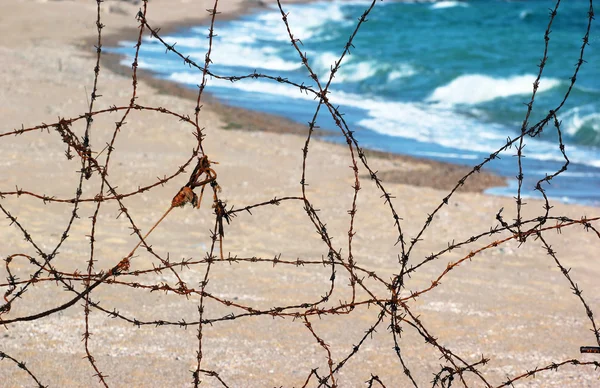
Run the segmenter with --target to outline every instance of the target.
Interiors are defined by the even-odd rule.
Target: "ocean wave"
[[[470,6],[465,2],[459,1],[436,1],[431,7],[431,9],[441,9],[457,7],[466,7]]]
[[[368,61],[370,62],[363,62],[346,64],[340,69],[336,75],[335,82],[359,82],[367,79],[372,77],[376,75],[378,70],[376,62]]]
[[[259,69],[277,71],[289,71],[296,70],[302,67],[300,60],[294,62],[283,59],[276,54],[271,52],[268,48],[260,49],[232,44],[222,44],[212,50],[211,57],[212,64],[253,69]],[[205,57],[205,51],[200,52],[196,51],[189,54],[192,59],[203,62]]]
[[[519,19],[524,20],[526,20],[530,18],[533,14],[534,13],[533,10],[527,9],[523,10],[519,13]]]
[[[600,168],[600,162],[593,153],[575,146],[571,145],[567,147],[566,151],[570,162],[589,166],[593,167]],[[558,145],[553,143],[547,143],[554,146],[553,148],[553,152],[532,152],[523,154],[527,157],[542,161],[548,161],[565,162],[564,158],[558,151]],[[528,145],[531,144],[531,140],[529,140]]]
[[[455,79],[448,84],[437,88],[425,101],[436,102],[452,105],[459,104],[477,104],[493,100],[499,98],[508,97],[514,95],[522,95],[531,94],[533,90],[533,82],[537,79],[535,75],[529,74],[504,78],[495,78],[480,74],[471,74],[461,76]],[[550,78],[543,78],[540,82],[538,89],[538,93],[546,91],[559,85],[561,80]]]
[[[235,44],[227,44],[221,43],[213,48],[211,55],[211,61],[213,65],[219,65],[231,67],[238,67],[248,69],[258,69],[274,71],[291,71],[299,69],[303,66],[300,60],[294,61],[288,61],[282,58],[270,47],[258,48]],[[187,51],[186,53],[190,58],[198,63],[203,65],[205,59],[206,51]]]
[[[162,38],[168,44],[172,45],[176,44],[179,48],[183,47],[187,49],[208,49],[209,45],[208,39],[198,33],[198,37],[168,36]],[[160,46],[164,51],[164,47]]]
[[[224,32],[223,34],[216,37],[212,48],[211,57],[212,64],[234,67],[238,67],[254,69],[261,69],[275,71],[290,71],[299,69],[302,65],[300,60],[293,62],[284,60],[279,56],[276,48],[269,46],[257,47],[251,44],[254,38],[247,35],[242,38],[232,39],[227,38],[228,34]],[[172,36],[168,36],[163,38],[167,44],[174,45],[184,55],[195,61],[200,65],[203,65],[208,47],[208,40],[203,38],[194,37]],[[144,52],[149,53],[164,53],[165,49],[162,44],[152,44],[144,46]],[[162,59],[159,56],[157,60]]]
[[[411,77],[417,74],[417,70],[412,66],[408,64],[399,64],[390,71],[388,75],[388,81],[392,81],[398,79]]]
[[[262,40],[271,43],[278,42],[289,42],[290,39],[285,25],[282,21],[281,13],[276,5],[269,5],[268,9],[257,14],[238,20],[229,21],[225,27],[217,27],[213,49],[221,44],[254,46],[261,45]],[[284,4],[284,9],[288,15],[288,22],[295,38],[306,40],[314,36],[315,32],[332,23],[339,25],[355,23],[352,18],[348,19],[344,14],[340,3],[336,2],[329,3],[315,2],[317,3],[299,5],[295,4]],[[203,49],[208,49],[208,26],[197,26],[190,30],[200,38],[190,37],[169,37],[165,39],[169,44],[177,43],[179,47],[185,46],[190,48]]]
[[[302,65],[299,58],[293,62],[281,58],[278,52],[289,49],[289,36],[286,27],[282,22],[280,11],[274,6],[270,6],[268,10],[252,16],[228,22],[226,26],[217,29],[212,48],[211,59],[214,64],[235,67],[253,68],[266,70],[287,71],[298,70]],[[309,39],[332,22],[339,26],[345,23],[354,23],[353,19],[347,19],[342,10],[342,3],[337,2],[327,3],[318,2],[301,6],[292,4],[285,6],[285,10],[288,14],[288,22],[295,37],[304,41]],[[209,42],[206,38],[208,26],[201,26],[190,29],[196,36],[171,36],[163,37],[167,44],[175,45],[183,55],[189,56],[193,60],[203,62]],[[155,52],[164,51],[164,47],[158,44],[149,44],[143,48],[148,52]],[[149,38],[144,38],[150,43],[157,42]],[[360,70],[367,70],[364,65]]]
[[[594,103],[570,109],[562,115],[559,116],[562,122],[562,130],[577,143],[596,146],[600,146],[600,104]]]
[[[409,64],[401,63],[393,65],[374,60],[354,61],[346,57],[342,62],[332,82],[339,83],[360,82],[366,80],[379,74],[385,74],[388,81],[392,81],[396,79],[411,77],[417,73],[416,69]],[[319,73],[321,79],[328,79],[331,69],[339,59],[339,55],[331,52],[324,52],[319,54],[314,53],[316,56],[314,69]]]
[[[295,37],[305,40],[311,38],[317,30],[332,23],[341,24],[353,23],[353,19],[348,20],[342,10],[342,4],[338,2],[326,3],[322,2],[299,5],[284,5],[285,12],[288,13],[288,22]],[[263,12],[247,22],[252,31],[264,31],[271,39],[281,41],[289,41],[289,37],[285,26],[282,22],[281,14],[279,10],[275,5],[270,5],[271,11]],[[231,24],[235,27],[235,22]]]
[[[231,82],[226,80],[212,79],[208,83],[209,87],[218,87],[230,89],[236,89],[241,91],[273,95],[296,99],[300,99],[314,101],[314,95],[300,92],[297,88],[291,85],[274,82],[270,82],[257,80],[246,80],[235,82]],[[166,77],[170,80],[189,85],[198,85],[202,80],[202,74],[197,72],[175,72]]]
[[[338,93],[337,99],[333,95],[329,98],[337,104],[357,107],[366,109],[369,117],[358,121],[359,125],[379,133],[391,136],[397,136],[469,152],[479,152],[485,154],[494,152],[506,143],[507,134],[513,133],[501,125],[481,122],[476,119],[459,114],[448,108],[438,105],[432,105],[416,103],[390,102],[360,98],[360,96],[348,96],[343,93]],[[525,155],[532,159],[560,162],[565,161],[556,143],[548,141],[528,138],[526,142],[528,150]],[[593,150],[570,144],[568,148],[569,158],[571,162],[600,168],[600,160]]]
[[[484,193],[491,195],[515,197],[514,196],[518,188],[518,181],[515,179],[507,179],[507,187],[493,187],[485,190]],[[576,203],[585,205],[598,206],[598,201],[575,197],[571,197],[566,195],[553,195],[547,192],[546,191],[547,198],[552,202],[556,201],[568,204],[572,204]],[[537,192],[528,192],[522,189],[521,196],[522,199],[542,199],[542,195]]]
[[[505,144],[508,131],[506,127],[498,124],[483,123],[474,118],[458,114],[449,107],[421,103],[403,102],[376,99],[332,89],[328,99],[335,106],[340,106],[341,112],[346,107],[364,110],[367,117],[357,122],[358,125],[384,135],[407,138],[421,142],[432,143],[458,150],[465,151],[465,155],[471,155],[475,152],[486,154],[494,152]],[[266,95],[271,95],[308,101],[315,101],[313,94],[304,93],[290,85],[260,80],[246,80],[233,83],[212,78],[209,82],[209,90],[213,86]],[[564,159],[556,143],[537,139],[528,138],[526,156],[536,160],[562,162]],[[593,151],[572,144],[567,147],[571,162],[600,168],[600,161]],[[201,81],[201,74],[194,72],[177,72],[170,75],[168,79],[190,85],[198,85]]]
[[[584,172],[564,171],[559,175],[564,177],[585,178],[600,178],[600,173],[594,172]],[[541,170],[529,170],[528,172],[533,175],[545,176],[545,175],[550,173],[553,171]]]
[[[504,143],[506,137],[501,131],[500,127],[493,129],[489,126],[486,128],[472,119],[457,114],[451,110],[423,104],[394,102],[378,103],[373,102],[361,104],[368,107],[368,117],[359,121],[359,125],[379,133],[391,136],[397,136],[411,139],[426,143],[432,143],[451,148],[473,152],[487,153],[492,152]]]
[[[336,53],[327,51],[320,53],[312,52],[312,50],[309,54],[309,61],[311,61],[311,65],[318,74],[321,79],[329,78],[330,71],[337,61],[341,55]],[[342,68],[347,61],[347,57],[345,57],[340,65]],[[334,81],[338,78],[339,72],[338,72]],[[313,60],[310,59],[314,56]]]
[[[475,160],[481,158],[475,154],[466,154],[447,152],[436,152],[430,151],[432,152],[415,152],[414,155],[416,156],[420,156],[428,158],[433,157],[445,158],[449,158],[469,160]]]

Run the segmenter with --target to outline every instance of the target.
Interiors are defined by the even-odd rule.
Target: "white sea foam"
[[[299,69],[302,65],[300,61],[295,62],[287,61],[272,53],[268,48],[260,49],[231,44],[221,44],[212,51],[211,56],[212,64],[224,65],[234,67],[243,67],[248,68],[281,71],[289,71]],[[190,58],[197,60],[204,61],[205,52],[190,52]]]
[[[476,104],[514,95],[524,95],[531,94],[533,90],[533,82],[537,79],[535,75],[529,74],[504,78],[494,78],[489,76],[478,74],[471,74],[461,76],[455,79],[448,84],[437,88],[426,100],[430,102],[438,102],[451,105],[458,104]],[[538,93],[546,91],[559,85],[561,80],[551,78],[547,79],[545,78],[540,81],[538,89]]]
[[[580,177],[585,178],[600,178],[600,173],[584,172],[575,172],[565,171],[561,173],[561,176]]]
[[[565,171],[560,174],[560,176],[566,177],[566,176],[570,177],[585,178],[600,178],[600,173],[590,172],[581,172]],[[529,174],[543,176],[553,173],[556,171],[540,170],[528,170]]]
[[[347,64],[340,69],[336,76],[336,82],[357,82],[365,80],[374,76],[377,72],[377,68],[376,63],[369,61],[367,62],[360,62],[355,64],[353,63]]]
[[[391,81],[402,78],[407,78],[417,74],[417,72],[415,68],[408,64],[398,64],[388,75],[388,81]]]
[[[333,22],[338,23],[354,23],[353,19],[347,20],[341,8],[341,2],[323,3],[316,3],[301,5],[284,5],[285,12],[288,13],[288,22],[295,38],[306,40],[313,36],[316,30]],[[239,23],[259,36],[269,37],[270,39],[289,42],[289,38],[287,30],[281,19],[282,19],[279,9],[275,6],[271,6],[272,10],[264,12],[251,20]],[[235,21],[232,25],[236,30],[235,33],[244,32],[237,28]]]
[[[296,87],[286,84],[256,80],[245,80],[232,83],[225,80],[211,79],[209,82],[209,87],[213,86],[231,89],[235,89],[250,92],[272,95],[281,96],[295,99],[314,100],[314,95],[300,92]],[[171,74],[168,78],[170,80],[190,85],[196,85],[200,83],[202,79],[202,74],[195,72],[176,72]]]
[[[337,92],[330,95],[330,100],[336,104],[345,105],[367,110],[368,118],[359,121],[359,125],[385,135],[405,137],[422,142],[432,143],[466,151],[488,153],[494,152],[505,144],[508,131],[506,127],[500,125],[480,122],[476,119],[461,115],[448,108],[438,105],[411,103],[377,101]],[[536,139],[527,138],[527,157],[534,159],[563,162],[564,158],[555,143]],[[569,157],[572,162],[600,168],[600,161],[594,151],[575,146],[569,145]]]
[[[353,58],[344,57],[340,67],[333,80],[333,83],[350,82],[359,82],[375,76],[378,72],[388,73],[388,81],[392,81],[396,79],[409,77],[415,75],[417,72],[411,65],[403,63],[392,65],[374,60],[369,60],[358,62],[352,62]],[[332,52],[325,52],[317,55],[312,69],[316,69],[321,79],[328,79],[331,69],[339,59],[339,55]]]
[[[229,22],[225,28],[219,28],[214,39],[211,56],[212,63],[234,67],[242,67],[278,71],[289,71],[299,69],[302,65],[299,60],[292,62],[283,59],[277,55],[279,51],[289,49],[289,38],[287,30],[281,19],[281,15],[277,7],[271,7],[272,9],[250,18]],[[294,37],[305,41],[313,36],[316,31],[330,23],[342,24],[346,22],[346,18],[342,11],[341,3],[315,3],[301,6],[295,5],[285,5],[285,11],[289,12],[288,21]],[[206,51],[209,46],[209,41],[206,37],[207,33],[207,26],[193,28],[192,30],[198,37],[170,36],[163,38],[167,43],[172,45],[176,43],[176,48],[184,55],[189,55],[191,60],[203,62]],[[143,48],[148,51],[165,51],[163,45],[147,45]],[[269,41],[268,45],[259,44],[262,39]],[[151,37],[145,40],[152,41]],[[353,23],[353,19],[347,21]]]
[[[600,138],[600,104],[589,104],[582,106],[573,108],[569,110],[562,115],[559,115],[562,122],[562,128],[569,136],[574,136],[585,127],[589,128],[597,133],[598,138]]]
[[[335,53],[327,51],[319,54],[312,52],[308,53],[310,63],[313,68],[318,74],[321,79],[329,78],[330,71],[337,61],[341,55]],[[339,66],[345,67],[344,63],[348,61],[345,58]],[[336,75],[336,79],[339,75],[339,71]]]
[[[570,162],[600,168],[600,160],[594,159],[597,157],[594,153],[569,144],[567,147],[567,152]],[[564,159],[558,150],[553,152],[545,153],[536,152],[526,153],[526,157],[538,160],[547,161],[553,161],[564,162]],[[559,148],[552,142],[553,150],[557,150]],[[528,145],[531,144],[531,140],[529,140]]]
[[[522,20],[524,20],[528,18],[532,15],[533,15],[533,11],[529,9],[524,9],[526,10],[522,10],[519,14],[519,18]]]
[[[169,60],[164,60],[160,59],[154,59],[147,61],[138,59],[138,68],[152,71],[158,73],[168,72],[172,68],[172,64]],[[120,64],[126,67],[131,68],[133,60],[133,57],[127,56],[119,61]]]
[[[269,46],[257,47],[242,43],[238,40],[233,42],[221,36],[219,36],[212,48],[211,57],[212,64],[234,67],[240,67],[278,71],[289,71],[299,69],[302,65],[299,59],[297,62],[286,61],[277,55],[277,49]],[[206,51],[208,48],[208,40],[194,37],[188,37],[172,36],[163,38],[167,43],[172,45],[176,43],[176,48],[183,54],[200,65],[204,64]],[[165,51],[163,45],[147,45],[144,49],[149,52]],[[248,41],[253,39],[247,36]]]
[[[479,159],[479,156],[474,154],[463,154],[448,152],[417,152],[413,154],[416,156],[430,157],[451,158],[459,159],[472,160]]]
[[[442,9],[456,7],[468,7],[468,5],[466,2],[458,1],[436,1],[431,7],[431,9]]]
[[[510,179],[507,181],[508,187],[494,187],[483,191],[487,194],[501,196],[513,195],[516,193],[518,186],[518,181],[514,179]],[[594,206],[598,206],[598,202],[594,201],[584,201],[580,199],[574,199],[567,196],[555,196],[546,194],[550,201],[557,201],[568,204],[571,203],[588,204]],[[533,194],[529,194],[525,192],[521,192],[521,198],[526,199],[541,199],[542,197],[540,193]]]
[[[370,129],[376,132],[391,136],[398,136],[413,139],[421,142],[432,143],[457,149],[486,153],[492,152],[504,143],[505,137],[500,127],[492,125],[485,126],[469,118],[456,114],[450,110],[424,104],[394,102],[396,103],[373,103],[368,112],[369,117],[359,121],[359,125]]]
[[[207,49],[209,45],[209,41],[204,37],[193,37],[171,36],[167,36],[162,38],[166,43],[171,45],[176,44],[176,48],[179,47],[179,48],[184,47],[188,49],[196,49],[200,48],[203,49]],[[164,50],[164,47],[160,47]]]
[[[377,63],[373,61],[357,62],[349,62],[346,56],[342,61],[338,70],[335,75],[335,77],[332,81],[333,83],[350,82],[358,82],[369,78],[375,75],[377,71]],[[329,78],[331,71],[339,59],[339,55],[332,52],[323,52],[315,56],[313,69],[317,72],[321,80],[325,80]]]
[[[402,137],[452,148],[467,151],[462,158],[472,159],[472,152],[491,153],[506,144],[507,128],[500,125],[480,122],[476,119],[458,114],[449,107],[420,103],[412,103],[381,101],[335,90],[331,90],[329,97],[331,103],[336,106],[340,105],[342,113],[345,106],[364,110],[366,117],[358,122],[358,125],[382,134],[397,137]],[[208,85],[244,91],[315,102],[314,94],[302,92],[290,85],[260,80],[246,80],[233,83],[221,80],[211,79]],[[536,139],[526,138],[527,149],[526,156],[532,159],[563,162],[563,156],[555,143]],[[572,162],[600,168],[600,162],[593,151],[572,145],[568,145],[569,158]],[[201,83],[201,75],[197,72],[179,72],[171,74],[169,80],[194,85]]]

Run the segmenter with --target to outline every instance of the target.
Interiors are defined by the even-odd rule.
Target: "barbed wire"
[[[568,366],[599,368],[600,362],[568,359],[508,376],[504,382],[492,383],[485,370],[490,358],[482,356],[477,361],[461,356],[442,342],[414,311],[414,302],[439,286],[446,275],[481,254],[514,241],[521,245],[537,242],[558,268],[584,309],[596,342],[600,348],[600,331],[590,303],[583,296],[583,292],[546,238],[547,233],[580,226],[600,239],[598,224],[600,217],[582,217],[578,219],[550,215],[551,204],[543,186],[568,169],[569,162],[562,136],[559,112],[569,97],[582,65],[594,18],[593,1],[589,1],[588,22],[571,82],[561,101],[542,119],[531,126],[529,121],[547,59],[552,25],[559,11],[560,0],[552,7],[544,37],[544,51],[519,135],[505,143],[464,175],[426,218],[412,238],[405,233],[405,222],[394,205],[394,197],[372,167],[342,112],[330,102],[331,84],[344,59],[354,47],[354,39],[378,2],[373,0],[361,15],[325,81],[317,75],[288,21],[288,14],[279,0],[277,5],[291,45],[315,86],[294,82],[279,76],[254,72],[246,75],[222,75],[211,70],[211,62],[219,0],[209,10],[208,48],[202,65],[198,64],[165,40],[147,19],[149,4],[144,0],[136,17],[139,29],[132,66],[132,88],[128,105],[95,110],[95,102],[100,98],[102,43],[102,0],[97,0],[96,26],[97,36],[93,84],[87,112],[70,118],[58,118],[57,122],[1,132],[0,137],[32,135],[39,131],[57,134],[66,147],[66,159],[80,158],[80,168],[73,198],[61,197],[20,189],[0,192],[0,210],[35,253],[14,252],[4,260],[7,278],[0,286],[4,291],[4,302],[0,307],[0,323],[8,328],[20,323],[34,321],[71,309],[82,301],[84,330],[82,340],[87,360],[100,384],[108,388],[112,381],[93,355],[90,311],[94,308],[110,317],[137,326],[196,327],[195,367],[191,372],[193,387],[198,387],[206,376],[225,388],[231,386],[221,372],[205,368],[205,327],[228,321],[238,321],[248,317],[281,318],[289,317],[302,323],[327,360],[326,372],[316,368],[309,370],[302,386],[338,387],[340,372],[378,329],[391,335],[394,346],[390,356],[395,356],[410,384],[416,387],[429,383],[434,387],[450,387],[456,381],[465,386],[505,387],[540,373]],[[228,205],[220,196],[217,161],[212,161],[203,143],[206,135],[200,124],[203,93],[210,77],[235,82],[258,78],[289,85],[317,100],[302,150],[300,196],[286,195],[238,207]],[[502,208],[494,215],[499,224],[461,241],[448,243],[447,247],[420,260],[414,255],[415,249],[439,212],[462,186],[492,160],[515,147],[518,160],[516,218],[511,222],[505,221]],[[155,112],[191,126],[196,141],[190,156],[170,174],[135,190],[122,193],[108,176],[117,137],[132,111]],[[276,209],[283,202],[299,203],[328,252],[321,260],[284,259],[280,253],[272,258],[256,256],[240,257],[225,253],[225,232],[239,214],[262,208]],[[261,308],[208,292],[213,265],[240,263],[269,263],[273,266],[327,268],[329,276],[326,293],[312,300]],[[334,243],[326,223],[309,192],[307,167],[318,115],[323,111],[328,113],[344,138],[353,178],[351,203],[347,223],[347,241]],[[167,55],[176,55],[201,74],[193,117],[166,108],[138,104],[138,71],[140,50],[145,32],[163,44]],[[397,250],[397,272],[389,281],[368,266],[356,264],[353,250],[361,181],[360,171],[365,171],[380,194],[394,228]],[[205,190],[212,195],[211,202],[214,220],[210,233],[210,244],[205,257],[173,261],[148,244],[148,238],[175,208],[190,205],[195,209],[201,206]],[[119,288],[123,293],[130,290],[161,291],[184,298],[197,297],[197,321],[153,319],[144,320],[92,299],[99,288]],[[543,214],[524,219],[522,190],[524,171],[522,162],[526,137],[538,137],[553,125],[558,135],[557,146],[565,159],[561,168],[537,182],[535,188],[544,197]],[[70,217],[59,241],[52,249],[43,248],[38,237],[13,215],[2,199],[23,197],[70,207]],[[128,253],[103,269],[96,269],[98,222],[105,203],[115,203],[137,240]],[[358,343],[338,359],[313,322],[325,316],[350,316],[361,306],[378,309],[376,320],[366,328]],[[194,167],[186,184],[169,199],[170,205],[144,235],[123,200],[151,191],[185,174],[189,167]],[[59,250],[74,232],[72,227],[83,203],[94,203],[88,235],[89,248],[86,271],[64,271],[55,263]],[[402,343],[402,333],[408,329],[420,336],[443,363],[428,382],[419,381],[413,367],[408,364],[406,354],[410,352]],[[36,312],[18,316],[12,314],[13,306],[19,304],[27,290],[38,283],[61,284],[71,299],[55,307],[39,306]],[[407,279],[429,264],[441,260],[446,253],[465,248],[470,251],[444,267],[424,288],[409,292],[406,288]],[[119,112],[110,141],[101,149],[93,147],[94,118]],[[340,287],[336,280],[340,275],[347,276],[351,296],[349,300],[330,303]],[[27,373],[37,386],[43,387],[41,380],[25,364],[1,350],[0,360],[8,360]],[[131,268],[139,248],[145,250],[157,260],[151,267]],[[223,306],[235,308],[237,312],[211,318],[206,317],[208,300]],[[19,279],[11,266],[22,259],[36,268],[26,279]],[[187,283],[182,275],[192,268],[201,269],[203,276],[197,288]],[[364,385],[384,387],[397,384],[372,374]],[[156,283],[146,275],[159,274],[166,270],[175,277],[174,283],[163,281]],[[84,192],[84,181],[98,179],[99,189],[94,193]],[[71,128],[80,121],[86,122],[81,140]],[[129,281],[131,275],[144,281]],[[366,280],[374,281],[377,287],[367,284]]]

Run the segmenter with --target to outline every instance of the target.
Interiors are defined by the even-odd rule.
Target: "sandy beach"
[[[319,387],[314,371],[332,387],[378,386],[395,387],[413,386],[398,358],[390,328],[390,283],[401,272],[399,235],[388,203],[357,157],[358,174],[354,173],[349,147],[320,141],[318,131],[310,143],[305,169],[305,194],[330,239],[328,247],[307,213],[305,201],[292,199],[235,213],[223,220],[222,258],[217,240],[213,260],[209,256],[215,225],[214,195],[208,183],[199,210],[189,205],[174,208],[145,240],[152,249],[140,248],[129,258],[123,275],[111,277],[92,291],[87,336],[84,298],[70,307],[32,321],[5,323],[71,302],[75,295],[45,272],[0,317],[0,352],[9,356],[0,361],[0,387],[35,387],[35,380],[12,360],[22,361],[43,386],[85,387],[103,386],[86,353],[85,344],[109,387],[193,387],[193,371],[198,368],[198,332],[199,306],[203,305],[202,353],[199,378],[205,387]],[[145,234],[165,213],[197,164],[195,129],[202,128],[202,149],[217,177],[219,198],[229,211],[283,197],[302,197],[303,153],[308,125],[227,106],[204,93],[197,126],[193,124],[198,93],[154,78],[139,69],[135,104],[156,110],[132,109],[118,131],[114,130],[125,109],[94,115],[89,138],[93,158],[102,163],[112,147],[107,180],[122,199],[97,201],[102,180],[96,170],[82,184],[76,219],[70,221],[82,166],[77,152],[51,124],[88,113],[96,63],[97,2],[80,0],[66,1],[17,0],[0,2],[0,102],[0,205],[2,211],[0,257],[9,259],[0,268],[0,292],[9,292],[10,275],[23,282],[38,270],[28,257],[43,261],[40,251],[50,253],[60,244],[52,263],[81,292],[85,284],[74,274],[87,274],[93,234],[94,275],[115,268],[139,242],[129,219]],[[584,306],[540,239],[531,234],[523,244],[505,230],[491,236],[483,235],[420,266],[406,277],[398,306],[406,306],[399,343],[402,358],[418,386],[431,386],[436,373],[454,364],[443,359],[442,350],[450,349],[455,367],[464,368],[485,358],[490,362],[476,367],[484,379],[468,371],[453,376],[456,386],[497,386],[537,368],[568,362],[565,366],[513,382],[516,387],[599,387],[600,371],[592,365],[573,366],[570,360],[600,362],[598,354],[579,354],[580,346],[599,346]],[[500,209],[507,224],[516,221],[515,199],[482,194],[483,189],[503,183],[503,179],[483,171],[442,204],[457,180],[469,172],[469,168],[368,151],[369,166],[381,178],[400,223],[407,248],[416,237],[407,268],[448,247],[496,228]],[[571,225],[565,220],[565,226],[541,233],[595,313],[600,307],[599,221]],[[132,97],[132,69],[118,65],[119,57],[104,54],[100,61],[97,98],[92,111],[128,106]],[[164,32],[180,26],[206,23],[213,1],[155,0],[148,2],[146,22]],[[141,1],[105,1],[101,3],[102,45],[137,39]],[[577,220],[600,216],[599,208],[553,203],[549,215]],[[232,18],[261,8],[260,1],[227,0],[218,2],[218,18]],[[545,215],[543,200],[526,198],[522,218],[530,221]],[[68,126],[81,144],[86,127],[85,117]],[[154,271],[166,263],[157,257],[192,264]],[[437,347],[424,341],[423,328],[436,340]],[[438,280],[440,285],[411,299],[411,293],[429,289]],[[334,368],[351,356],[331,378],[329,360]],[[550,217],[542,228],[554,227],[559,220]],[[432,213],[430,227],[418,234]],[[51,127],[13,133],[45,124]],[[361,191],[353,190],[358,175]]]

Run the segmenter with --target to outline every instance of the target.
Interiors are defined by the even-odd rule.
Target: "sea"
[[[515,1],[479,0],[465,1],[412,2],[378,1],[353,40],[349,55],[343,61],[331,84],[329,99],[340,111],[361,145],[367,148],[474,167],[520,133],[545,47],[544,36],[556,1],[540,0]],[[568,169],[543,187],[554,201],[600,206],[600,40],[597,25],[593,22],[588,44],[585,48],[584,62],[566,102],[557,112],[566,153],[570,161]],[[234,20],[216,21],[210,68],[217,75],[240,76],[255,73],[277,76],[318,89],[293,47],[277,6],[269,2],[267,6]],[[319,79],[326,83],[332,67],[343,51],[361,16],[372,2],[366,1],[323,1],[304,4],[285,4],[290,29]],[[535,123],[559,106],[569,88],[579,57],[588,22],[590,2],[586,0],[561,1],[550,31],[547,58],[529,122]],[[318,103],[311,94],[303,93],[295,87],[269,80],[252,78],[234,82],[210,78],[205,90],[227,104],[285,117],[304,124],[311,120]],[[542,198],[534,188],[538,180],[559,170],[564,164],[556,128],[549,124],[537,138],[526,137],[523,152],[523,197]],[[156,39],[147,36],[141,47],[139,66],[161,77],[196,89],[203,77],[200,71],[185,64]],[[208,48],[207,24],[184,28],[162,37],[185,56],[202,65]],[[508,186],[488,189],[490,195],[517,196],[517,170],[516,148],[503,152],[484,169],[508,178]],[[317,121],[319,127],[331,134],[327,139],[336,142],[345,141],[331,119],[322,109]],[[123,64],[130,67],[135,42],[124,41],[109,50],[124,55]]]

